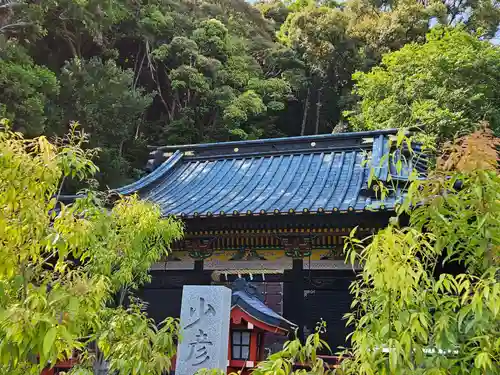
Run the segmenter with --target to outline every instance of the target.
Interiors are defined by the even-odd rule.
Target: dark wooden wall
[[[304,270],[304,317],[304,324],[307,330],[310,334],[315,328],[317,323],[321,320],[325,321],[327,330],[324,336],[335,355],[338,347],[344,347],[350,345],[345,339],[350,331],[352,330],[345,325],[344,314],[350,311],[350,305],[352,301],[352,297],[349,292],[349,285],[354,280],[355,276],[352,271],[318,271],[308,274]]]
[[[151,283],[146,285],[138,294],[148,305],[148,315],[158,323],[168,317],[180,317],[182,290],[183,285],[211,285],[211,273],[206,271],[183,270],[177,271],[172,270],[164,271],[155,270],[150,272],[152,277]]]
[[[334,270],[304,270],[301,266],[301,260],[296,260],[292,270],[286,270],[283,274],[267,275],[264,283],[260,279],[248,280],[256,282],[263,291],[267,289],[266,303],[274,310],[282,314],[286,318],[300,326],[299,336],[313,332],[317,323],[322,319],[327,322],[327,332],[324,337],[335,353],[337,346],[346,346],[345,338],[349,332],[342,317],[349,309],[351,297],[348,291],[349,284],[356,277],[352,271]],[[183,285],[209,285],[214,284],[211,275],[211,271],[205,270],[169,270],[167,271],[152,271],[152,282],[144,287],[139,294],[148,304],[148,313],[157,323],[168,317],[179,317],[180,313],[182,290]]]

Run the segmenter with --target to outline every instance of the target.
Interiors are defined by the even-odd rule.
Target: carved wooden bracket
[[[213,245],[217,237],[212,237],[210,238],[204,238],[186,239],[184,242],[184,247],[188,252],[190,257],[196,260],[203,260],[210,257],[213,253],[214,247]]]
[[[286,255],[295,259],[299,258],[299,259],[310,256],[312,251],[311,242],[311,238],[303,236],[287,236],[285,237],[280,237],[280,240],[283,247]]]
[[[263,256],[258,253],[256,249],[249,246],[244,246],[239,249],[231,259],[232,260],[267,260]]]
[[[344,259],[343,252],[343,244],[339,244],[335,245],[332,245],[327,254],[324,255],[319,259],[324,260],[342,260]]]

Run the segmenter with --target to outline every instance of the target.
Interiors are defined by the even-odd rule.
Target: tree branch
[[[0,10],[5,9],[11,9],[15,7],[23,5],[20,3],[14,2],[10,2],[5,4],[0,4]]]
[[[66,177],[67,176],[63,176],[63,177],[60,184],[57,194],[56,199],[56,201],[58,201],[62,191],[64,183],[65,183]]]
[[[304,106],[304,110],[301,125],[301,135],[302,137],[305,133],[305,129],[307,121],[307,117],[309,109],[310,98],[311,90],[310,85],[307,90],[306,100]]]
[[[11,28],[20,27],[29,26],[34,24],[30,22],[16,22],[18,23],[9,24],[2,27],[0,27],[0,32],[4,32],[3,31]]]
[[[75,46],[75,41],[76,37],[74,33],[70,32],[67,28],[65,21],[63,24],[63,29],[64,33],[63,38],[67,43],[72,53],[74,58],[79,57],[81,57],[80,56]]]
[[[136,75],[133,84],[133,88],[135,89],[137,85],[144,63],[144,61],[146,57],[146,53],[143,54],[141,61],[139,66],[137,66],[138,58],[141,50],[140,45],[137,53],[134,69],[134,74]]]
[[[156,71],[156,79],[154,79],[155,82],[157,87],[158,93],[159,96],[161,101],[168,113],[170,112],[169,109],[168,105],[164,98],[162,93],[160,84],[159,82],[159,78],[158,71]]]

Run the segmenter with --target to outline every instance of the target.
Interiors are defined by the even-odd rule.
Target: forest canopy
[[[500,18],[500,7],[497,0],[410,0],[388,1],[373,0],[321,1],[263,1],[253,4],[236,0],[0,0],[0,116],[10,119],[14,129],[28,136],[61,136],[67,132],[72,121],[78,121],[90,136],[89,147],[100,148],[97,177],[102,187],[115,187],[140,177],[147,158],[147,145],[193,143],[314,134],[389,127],[421,126],[432,135],[442,140],[473,131],[479,120],[487,120],[498,132],[499,120],[499,48],[490,41],[497,34]]]

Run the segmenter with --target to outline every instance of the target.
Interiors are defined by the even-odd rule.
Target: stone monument
[[[228,362],[228,348],[231,302],[231,290],[223,286],[183,286],[180,320],[181,338],[178,347],[176,361],[176,375],[193,375],[200,369],[220,369],[226,373]]]

